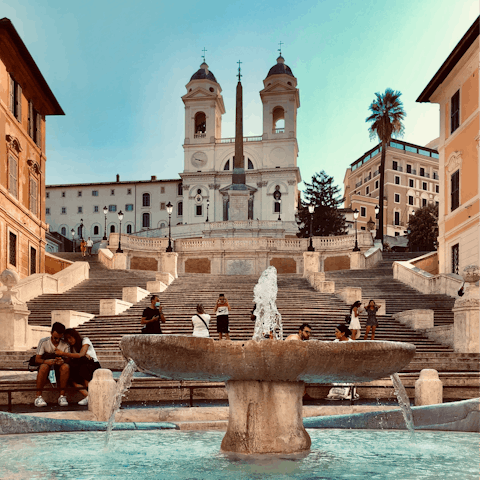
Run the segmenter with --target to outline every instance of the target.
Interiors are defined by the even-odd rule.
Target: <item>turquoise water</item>
[[[108,449],[104,449],[105,432],[16,435],[0,437],[0,478],[11,479],[45,480],[50,479],[142,479],[228,479],[345,479],[466,480],[479,480],[479,435],[475,433],[416,432],[413,444],[407,431],[353,430],[326,430],[308,430],[312,440],[312,450],[304,456],[233,456],[220,453],[219,448],[224,432],[154,431],[136,432],[114,431]]]

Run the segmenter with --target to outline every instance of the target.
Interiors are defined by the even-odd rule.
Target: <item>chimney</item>
[[[151,176],[151,181],[156,181],[157,179],[158,178],[154,175]]]
[[[118,174],[116,174],[116,182],[119,182],[120,180],[120,175]]]

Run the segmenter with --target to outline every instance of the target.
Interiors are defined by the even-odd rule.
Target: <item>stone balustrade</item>
[[[148,238],[137,236],[122,234],[121,241],[121,246],[123,250],[156,251],[164,251],[168,245],[168,238]],[[119,233],[111,233],[109,239],[109,248],[115,250],[118,248],[119,240]]]

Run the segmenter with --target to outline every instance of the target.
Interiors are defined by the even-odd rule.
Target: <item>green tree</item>
[[[408,242],[409,251],[431,251],[436,250],[438,233],[438,206],[430,204],[417,210],[414,215],[410,215],[407,232]]]
[[[377,230],[377,238],[381,239],[383,245],[384,217],[384,210],[385,170],[385,163],[386,149],[392,137],[403,136],[404,127],[402,122],[406,115],[403,107],[403,103],[399,99],[401,92],[387,88],[384,94],[375,93],[376,98],[369,107],[371,114],[365,121],[371,123],[369,128],[370,138],[374,140],[377,136],[381,143],[381,159],[379,173],[380,173],[379,212],[379,227]]]
[[[324,171],[313,175],[311,183],[304,182],[306,187],[303,193],[303,200],[301,200],[298,209],[298,217],[299,231],[296,236],[303,237],[309,237],[311,233],[310,230],[310,214],[308,208],[309,204],[315,206],[312,225],[313,236],[342,235],[346,233],[344,216],[337,210],[342,201],[339,193],[341,188],[333,184],[333,177],[328,176]]]

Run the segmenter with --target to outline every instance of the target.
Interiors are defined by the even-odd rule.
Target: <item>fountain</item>
[[[303,425],[302,410],[302,398],[306,383],[361,382],[374,380],[396,373],[411,361],[415,353],[415,345],[397,342],[329,342],[316,340],[285,342],[281,341],[282,329],[278,312],[275,306],[276,288],[276,269],[270,266],[262,275],[255,289],[255,295],[257,319],[255,329],[254,340],[242,342],[235,341],[215,341],[210,338],[189,337],[177,335],[129,335],[122,338],[120,347],[125,358],[132,360],[142,372],[174,380],[199,380],[225,383],[229,402],[229,419],[227,431],[221,445],[221,451],[248,454],[280,453],[287,454],[304,452],[310,450],[311,440]],[[260,341],[270,330],[277,339]]]

